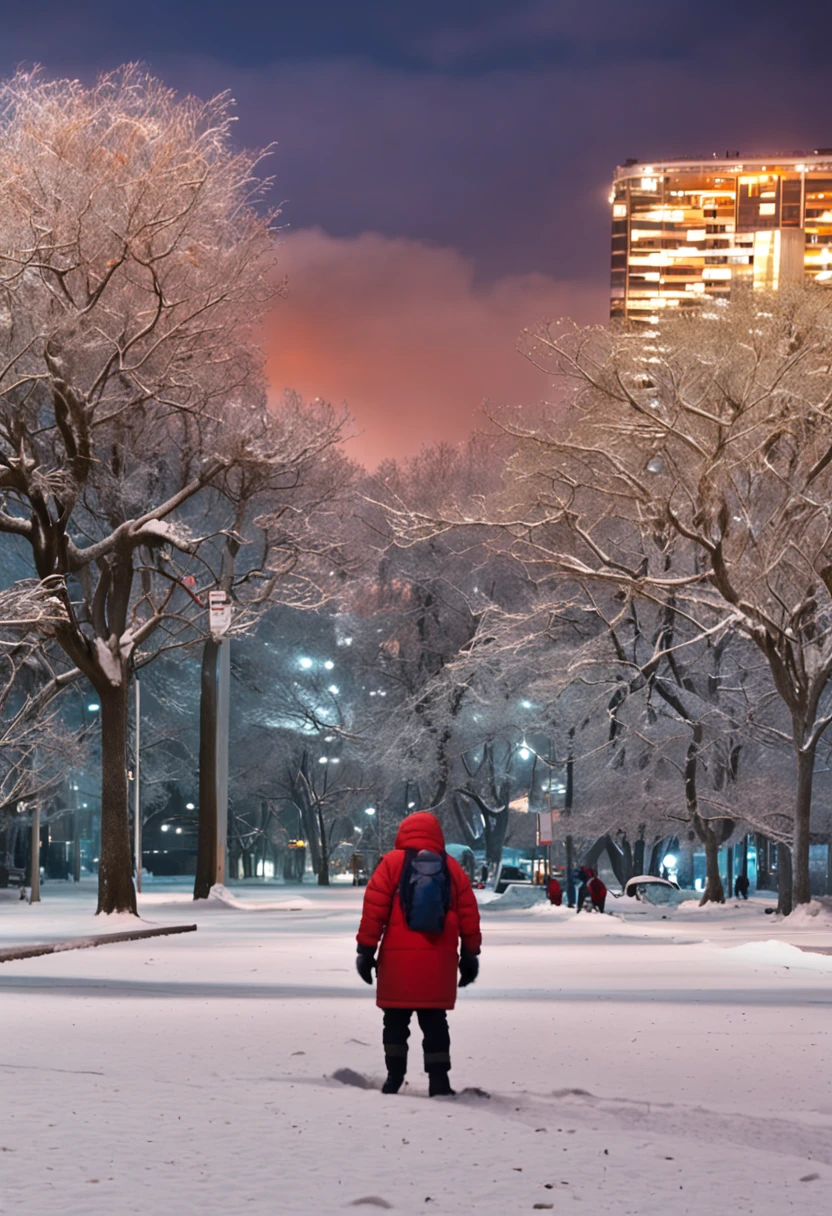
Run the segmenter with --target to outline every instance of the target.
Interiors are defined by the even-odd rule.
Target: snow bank
[[[218,905],[237,910],[249,912],[276,911],[301,911],[315,906],[312,901],[301,896],[294,896],[288,899],[272,902],[245,902],[239,899],[234,895],[222,884],[215,884],[211,889],[208,899],[209,905]]]
[[[525,909],[547,901],[545,887],[528,884],[522,884],[511,886],[502,894],[497,896],[486,904],[481,905],[481,912],[504,911],[514,909]]]
[[[832,908],[828,902],[819,900],[812,900],[809,904],[799,905],[788,918],[779,918],[779,923],[786,923],[790,926],[823,929],[828,931],[832,926]]]
[[[805,969],[832,974],[832,956],[824,954],[812,952],[810,947],[803,948],[775,939],[770,939],[765,941],[745,943],[739,946],[729,948],[724,952],[744,962],[780,966],[787,968]]]

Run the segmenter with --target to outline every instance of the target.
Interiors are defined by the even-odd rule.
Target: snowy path
[[[381,1078],[380,1017],[352,965],[359,892],[304,888],[302,893],[242,890],[237,899],[255,910],[216,905],[200,908],[170,890],[145,896],[142,915],[155,923],[200,922],[197,933],[5,964],[0,969],[2,1032],[0,1039],[0,1212],[59,1209],[62,1213],[260,1214],[354,1211],[518,1213],[553,1204],[552,1211],[599,1210],[610,1216],[677,1216],[716,1208],[761,1216],[801,1209],[824,1210],[832,1184],[832,957],[795,948],[832,948],[832,918],[774,926],[758,904],[712,912],[681,911],[664,921],[656,911],[629,910],[626,918],[486,910],[483,975],[451,1015],[455,1087],[482,1086],[493,1096],[429,1102],[421,1073],[413,1070],[409,1092],[391,1099],[330,1080],[338,1067]],[[0,902],[0,945],[119,929],[89,916],[91,894],[51,886],[40,908]],[[769,940],[786,932],[792,945]]]

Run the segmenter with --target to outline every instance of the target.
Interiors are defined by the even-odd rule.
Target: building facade
[[[653,324],[665,310],[689,307],[705,298],[726,298],[734,284],[742,281],[759,290],[775,290],[790,283],[832,281],[832,148],[808,154],[716,160],[676,160],[650,164],[631,161],[616,169],[612,192],[611,318]]]

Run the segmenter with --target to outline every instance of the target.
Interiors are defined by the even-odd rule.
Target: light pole
[[[381,858],[381,838],[380,833],[381,829],[380,824],[380,819],[374,819],[377,814],[376,808],[370,807],[365,809],[365,814],[375,820],[377,829],[377,845],[378,857]]]
[[[142,893],[142,822],[140,784],[140,737],[141,683],[137,673],[135,677],[135,749],[134,784],[134,844],[136,875],[136,893]]]

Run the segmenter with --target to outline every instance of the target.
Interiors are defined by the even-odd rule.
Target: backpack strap
[[[402,868],[399,884],[399,896],[402,909],[406,922],[408,917],[408,899],[412,869],[413,862],[417,854],[417,850],[410,848],[405,850],[405,856]]]

